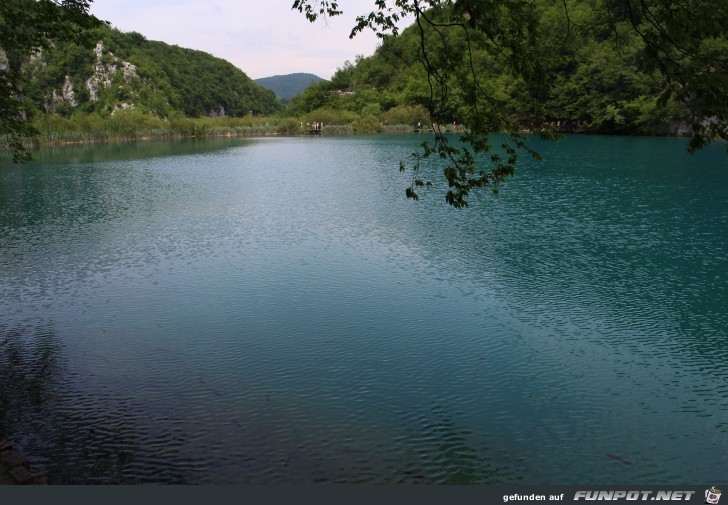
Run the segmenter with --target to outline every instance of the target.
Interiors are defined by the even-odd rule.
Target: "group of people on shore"
[[[449,131],[454,132],[459,132],[457,122],[453,119],[452,125],[452,129],[450,130]],[[418,121],[416,126],[415,127],[415,132],[419,132],[423,130],[423,126],[421,121]],[[434,123],[433,122],[430,128],[427,128],[431,131],[436,128],[440,128]],[[444,127],[444,131],[448,131],[447,129],[448,128]]]
[[[320,131],[324,128],[324,123],[322,122],[312,122],[314,123],[307,122],[306,124],[306,128],[310,131]],[[301,121],[301,128],[303,128],[303,124]]]

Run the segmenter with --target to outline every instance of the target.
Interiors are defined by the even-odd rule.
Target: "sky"
[[[233,63],[253,79],[299,72],[312,73],[328,80],[347,60],[353,63],[357,55],[370,56],[375,50],[380,40],[370,31],[362,32],[353,39],[348,38],[356,16],[370,12],[374,6],[374,0],[343,0],[338,4],[345,14],[310,24],[303,14],[291,9],[294,0],[94,0],[89,11],[99,18],[110,22],[112,26],[124,32],[137,31],[149,39],[203,51]]]

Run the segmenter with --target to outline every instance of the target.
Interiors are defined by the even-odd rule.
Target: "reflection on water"
[[[690,158],[679,139],[568,137],[563,143],[542,145],[545,163],[526,162],[497,198],[488,196],[464,212],[446,207],[435,187],[418,203],[405,200],[397,162],[417,150],[418,136],[222,139],[208,143],[182,142],[100,146],[41,153],[30,166],[0,165],[0,364],[9,373],[0,375],[0,437],[7,435],[52,482],[299,483],[664,483],[713,481],[719,477],[728,443],[728,344],[728,208],[724,197],[728,175],[720,145]]]
[[[50,328],[20,328],[3,328],[0,334],[0,353],[4,379],[0,383],[0,410],[3,414],[0,418],[0,433],[7,434],[16,422],[30,417],[37,418],[40,410],[51,399],[62,371],[59,361],[59,342]],[[26,414],[35,411],[31,417]]]
[[[47,322],[13,328],[0,326],[0,363],[3,373],[0,383],[0,438],[10,435],[30,458],[34,469],[48,476],[51,484],[174,482],[187,483],[188,475],[200,472],[205,467],[190,460],[186,465],[175,464],[173,468],[163,462],[166,455],[175,455],[180,441],[173,436],[155,436],[146,429],[144,417],[134,399],[119,397],[112,393],[91,397],[74,388],[78,374],[64,364],[62,342]]]
[[[230,137],[211,137],[209,138],[176,138],[163,141],[132,141],[102,142],[95,144],[84,143],[43,146],[31,149],[31,154],[35,163],[59,165],[64,164],[105,162],[114,161],[129,161],[147,159],[152,157],[179,156],[219,150],[239,145],[246,139]],[[12,158],[10,151],[0,152],[0,162],[9,162]]]

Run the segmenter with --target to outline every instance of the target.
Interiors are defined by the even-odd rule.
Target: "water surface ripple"
[[[525,161],[498,196],[472,200],[472,208],[461,212],[444,206],[439,182],[417,204],[402,197],[407,180],[396,168],[423,140],[417,136],[234,139],[56,150],[37,154],[38,161],[23,167],[0,163],[0,315],[0,437],[9,437],[53,483],[432,483],[622,484],[720,482],[728,453],[728,219],[726,158],[718,145],[690,158],[681,139],[570,137],[559,143],[538,145],[546,161]]]

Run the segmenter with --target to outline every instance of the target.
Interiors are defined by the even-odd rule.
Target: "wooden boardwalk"
[[[12,451],[11,444],[6,440],[0,440],[0,485],[12,485],[39,484],[44,483],[33,477],[28,468],[28,461],[20,455]]]

